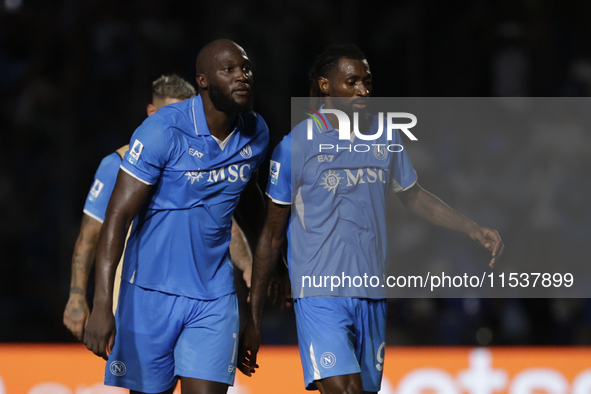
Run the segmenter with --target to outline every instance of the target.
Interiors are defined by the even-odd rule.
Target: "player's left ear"
[[[157,112],[157,109],[155,105],[151,103],[149,104],[148,104],[146,108],[147,114],[147,116],[150,116]]]
[[[208,85],[207,79],[205,75],[203,74],[197,74],[196,79],[197,84],[200,89],[207,89]]]
[[[321,91],[323,94],[328,95],[330,86],[330,83],[328,79],[324,77],[319,77],[317,82]]]

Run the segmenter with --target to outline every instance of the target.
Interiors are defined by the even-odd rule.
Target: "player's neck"
[[[225,113],[216,109],[209,100],[204,100],[204,112],[210,134],[223,142],[234,129],[237,115],[232,116],[230,117]]]

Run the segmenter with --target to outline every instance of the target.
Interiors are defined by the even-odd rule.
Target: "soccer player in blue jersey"
[[[107,156],[102,160],[95,174],[94,180],[84,206],[80,231],[75,246],[71,265],[72,269],[69,296],[64,312],[63,322],[76,338],[82,339],[83,330],[90,313],[86,299],[88,279],[94,260],[96,248],[100,231],[105,218],[106,209],[112,192],[123,156],[130,146],[126,145]],[[196,94],[195,88],[188,82],[176,75],[164,75],[152,82],[152,102],[146,106],[146,111],[148,116],[157,112],[161,107],[188,99]]]
[[[312,390],[317,388],[323,393],[374,393],[379,391],[382,376],[387,306],[385,288],[344,286],[336,289],[314,287],[306,284],[301,276],[345,275],[349,277],[368,275],[384,278],[387,252],[385,210],[390,190],[394,192],[406,208],[431,223],[465,233],[492,253],[492,267],[505,248],[496,230],[480,226],[459,214],[417,183],[417,176],[405,151],[390,154],[383,147],[389,144],[403,144],[397,131],[389,143],[384,132],[378,141],[371,141],[378,146],[366,154],[352,154],[346,149],[334,151],[327,155],[319,151],[319,144],[335,145],[352,143],[356,137],[352,134],[351,140],[341,140],[333,125],[338,125],[336,116],[330,114],[323,116],[324,128],[313,126],[313,139],[307,139],[307,120],[294,127],[273,152],[267,189],[269,199],[267,219],[257,246],[253,266],[250,313],[240,343],[238,366],[246,375],[255,371],[257,354],[260,344],[260,325],[266,286],[283,242],[286,226],[289,243],[288,260],[293,293],[299,344],[306,388]],[[316,60],[310,72],[312,97],[320,98],[326,109],[338,109],[348,114],[363,112],[372,89],[372,76],[365,55],[353,44],[330,46]],[[368,118],[369,132],[377,126],[377,118]]]
[[[197,56],[196,66],[199,95],[186,101],[165,107],[144,121],[131,138],[130,150],[125,155],[109,205],[97,249],[94,307],[84,332],[84,343],[96,354],[107,359],[104,384],[125,387],[133,392],[171,393],[180,377],[183,393],[225,393],[234,380],[238,337],[238,310],[233,281],[233,267],[228,251],[234,210],[239,203],[250,209],[243,209],[245,223],[252,224],[258,213],[252,203],[264,204],[256,183],[255,172],[265,157],[268,143],[268,129],[261,116],[252,111],[252,71],[246,52],[231,40],[218,40],[206,45]],[[118,309],[115,320],[111,310],[115,266],[122,252],[126,231],[134,220],[125,255]]]

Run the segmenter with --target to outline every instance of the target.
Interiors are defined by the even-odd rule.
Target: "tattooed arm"
[[[84,213],[82,220],[81,228],[75,246],[71,266],[71,277],[69,297],[63,316],[63,321],[65,325],[77,339],[81,340],[84,327],[90,314],[86,298],[88,279],[94,260],[98,239],[102,225],[100,222],[85,214]]]

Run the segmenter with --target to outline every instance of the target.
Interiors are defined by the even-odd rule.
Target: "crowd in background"
[[[355,42],[367,55],[374,77],[374,96],[423,97],[534,96],[588,96],[591,91],[591,3],[576,1],[499,1],[489,0],[437,2],[428,0],[295,2],[259,1],[252,2],[230,1],[221,8],[218,2],[118,1],[0,0],[0,293],[0,342],[49,342],[74,341],[61,322],[68,292],[71,254],[80,223],[84,201],[100,159],[124,144],[144,118],[152,80],[172,71],[193,82],[195,55],[206,42],[225,36],[243,45],[254,65],[256,110],[264,116],[271,131],[271,150],[290,129],[290,97],[308,95],[307,72],[315,57],[326,45],[336,42]],[[591,192],[591,133],[582,127],[553,128],[552,111],[540,115],[540,123],[516,133],[505,130],[466,133],[455,129],[435,130],[409,151],[422,185],[478,222],[498,229],[507,246],[506,258],[556,261],[591,258],[591,210],[587,202]],[[585,299],[399,299],[390,301],[388,344],[425,345],[591,344],[591,302]],[[399,207],[394,208],[397,221],[391,234],[397,260],[446,259],[462,262],[480,258],[462,237],[423,224]],[[263,327],[265,343],[296,343],[293,311],[269,311]]]

